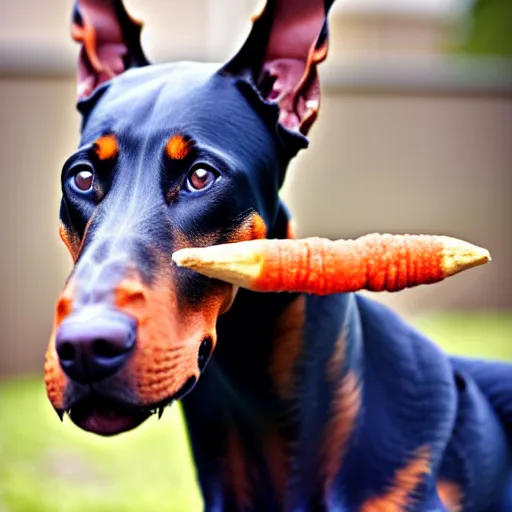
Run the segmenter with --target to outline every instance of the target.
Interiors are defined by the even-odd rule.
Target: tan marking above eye
[[[103,161],[112,159],[116,157],[119,151],[117,139],[113,134],[108,134],[110,135],[105,135],[96,140],[94,144],[94,150],[98,158]]]
[[[169,158],[176,160],[182,160],[186,158],[189,154],[192,148],[193,144],[191,140],[183,135],[178,134],[171,137],[168,142],[166,146],[166,152]]]

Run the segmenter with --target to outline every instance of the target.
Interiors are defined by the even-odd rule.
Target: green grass
[[[196,486],[186,438],[178,406],[167,410],[160,422],[155,419],[148,420],[147,425],[132,432],[113,438],[105,439],[80,431],[66,418],[63,426],[47,402],[41,377],[14,380],[0,384],[0,512],[181,512],[201,510],[201,502]]]
[[[434,314],[417,318],[414,323],[420,330],[434,340],[447,351],[454,354],[512,361],[512,314],[502,313],[480,313],[476,314],[460,313],[452,313],[448,314]]]
[[[151,420],[135,431],[115,438],[104,439],[82,432],[67,420],[63,426],[47,402],[41,377],[11,380],[0,384],[0,512],[184,512],[201,510],[201,501],[197,491],[187,442],[178,406],[167,410],[162,421]],[[512,360],[512,315],[488,314],[473,315],[461,314],[421,317],[415,322],[421,330],[435,339],[451,352]]]

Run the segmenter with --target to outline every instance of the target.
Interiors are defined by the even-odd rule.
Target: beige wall
[[[57,235],[60,176],[60,168],[77,141],[78,117],[74,111],[74,82],[40,80],[36,81],[0,80],[0,114],[1,118],[0,161],[1,186],[0,191],[0,322],[1,327],[0,350],[0,375],[12,368],[41,369],[43,351],[51,328],[54,301],[69,268],[68,259]]]

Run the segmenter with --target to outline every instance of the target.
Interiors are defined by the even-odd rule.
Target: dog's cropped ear
[[[305,135],[317,117],[320,99],[320,91],[317,67],[327,56],[328,40],[327,14],[334,0],[267,0],[266,6],[261,14],[254,18],[253,28],[238,54],[224,66],[223,71],[246,78],[255,85],[263,99],[278,104],[280,108],[279,120],[282,126],[293,132],[299,132]]]
[[[149,64],[143,52],[140,42],[140,36],[142,24],[129,16],[121,0],[75,0],[71,31],[73,39],[81,44],[78,67],[78,83],[77,87],[78,101],[82,100],[90,96],[99,85],[130,68]]]

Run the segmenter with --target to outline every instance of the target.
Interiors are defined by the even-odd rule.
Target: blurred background
[[[451,352],[512,360],[512,44],[512,3],[508,0],[337,0],[331,16],[330,58],[321,67],[323,100],[320,117],[311,133],[311,147],[293,162],[282,194],[293,213],[298,236],[355,237],[369,232],[434,233],[456,236],[490,249],[493,262],[434,286],[375,297],[389,304]],[[201,510],[178,406],[174,406],[159,423],[151,422],[135,432],[108,441],[84,434],[68,424],[62,427],[45,399],[42,377],[43,356],[51,327],[55,300],[72,265],[57,233],[61,166],[78,143],[79,117],[74,108],[76,47],[68,37],[72,0],[0,0],[0,323],[0,512],[77,511],[176,511]],[[130,12],[147,23],[142,38],[148,56],[155,62],[184,59],[224,61],[238,48],[249,30],[249,18],[262,4],[251,0],[125,0]]]

